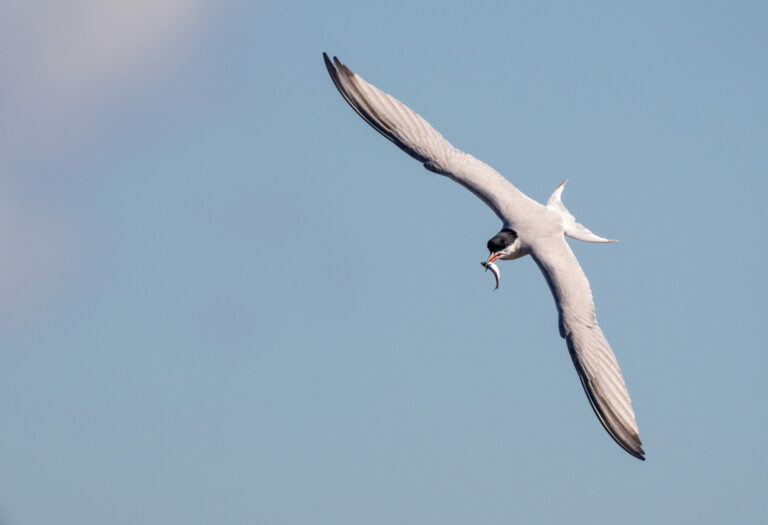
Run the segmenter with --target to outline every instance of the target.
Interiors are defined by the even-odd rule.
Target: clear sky
[[[593,2],[227,2],[171,0],[10,2],[0,20],[0,521],[3,525],[242,524],[763,523],[768,521],[768,427],[765,328],[768,143],[768,9],[764,2]],[[615,445],[592,413],[557,329],[556,310],[545,282],[531,258],[503,263],[500,291],[478,264],[501,224],[483,204],[461,187],[425,170],[361,121],[336,93],[322,62],[322,51],[337,55],[356,72],[421,113],[453,144],[494,166],[529,196],[543,201],[567,177],[564,203],[594,233],[621,240],[612,246],[570,242],[592,283],[599,319],[625,374],[648,460],[639,462]]]

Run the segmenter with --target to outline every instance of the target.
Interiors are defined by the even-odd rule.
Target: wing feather
[[[472,156],[455,148],[422,117],[390,95],[381,91],[350,70],[335,57],[333,61],[323,52],[326,67],[337,89],[353,109],[371,126],[401,149],[420,162],[429,170],[448,177],[464,186],[486,203],[503,222],[510,222],[509,217],[539,204],[526,196],[490,166]]]
[[[565,338],[572,360],[591,405],[597,417],[614,440],[631,455],[644,461],[644,453],[629,395],[615,356],[596,319],[593,299],[589,283],[575,256],[563,237],[548,239],[537,244],[531,254],[548,282],[558,309],[561,336]]]

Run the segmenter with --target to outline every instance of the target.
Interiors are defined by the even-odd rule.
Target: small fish
[[[486,269],[486,271],[490,269],[494,276],[496,281],[496,287],[493,289],[495,290],[499,288],[500,278],[500,270],[495,263],[489,263],[486,261],[481,261],[481,265]]]

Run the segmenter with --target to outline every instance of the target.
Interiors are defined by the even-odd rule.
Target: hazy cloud
[[[37,203],[22,198],[10,188],[0,183],[0,314],[4,322],[16,323],[59,288],[76,267],[78,258],[78,244],[73,226],[67,217],[45,208]]]
[[[38,1],[13,0],[4,4],[0,18],[0,194],[0,312],[36,304],[70,273],[76,258],[73,240],[80,236],[76,218],[68,217],[66,204],[55,210],[45,207],[46,192],[56,191],[44,182],[61,176],[54,167],[57,155],[78,141],[110,106],[120,102],[127,93],[151,79],[152,74],[185,52],[203,20],[207,4],[202,0],[69,0]],[[39,159],[52,165],[36,170],[37,183],[28,187],[25,166]]]
[[[0,74],[5,85],[0,92],[0,107],[5,115],[5,129],[0,140],[18,152],[30,149],[30,143],[36,147],[59,128],[82,124],[83,117],[132,87],[144,77],[180,52],[202,19],[205,3],[198,0],[126,0],[122,1],[70,0],[43,2],[17,1],[5,6],[0,25],[0,46],[4,50],[0,56]],[[63,122],[72,117],[75,122]]]

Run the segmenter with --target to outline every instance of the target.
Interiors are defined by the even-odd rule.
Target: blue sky
[[[65,2],[11,3],[0,25],[0,115],[0,421],[0,518],[3,524],[265,523],[365,524],[554,523],[756,523],[768,520],[764,336],[768,129],[767,10],[763,3],[685,3],[401,2],[245,3],[171,0],[95,3],[71,0]],[[478,264],[500,224],[485,206],[462,188],[425,170],[373,131],[346,106],[325,72],[321,51],[337,55],[353,70],[418,111],[455,145],[492,165],[530,196],[542,201],[567,177],[564,202],[594,233],[621,240],[613,246],[570,242],[591,281],[599,319],[627,379],[648,460],[640,463],[615,446],[592,413],[558,332],[555,307],[542,277],[530,258],[503,263],[500,291]]]

